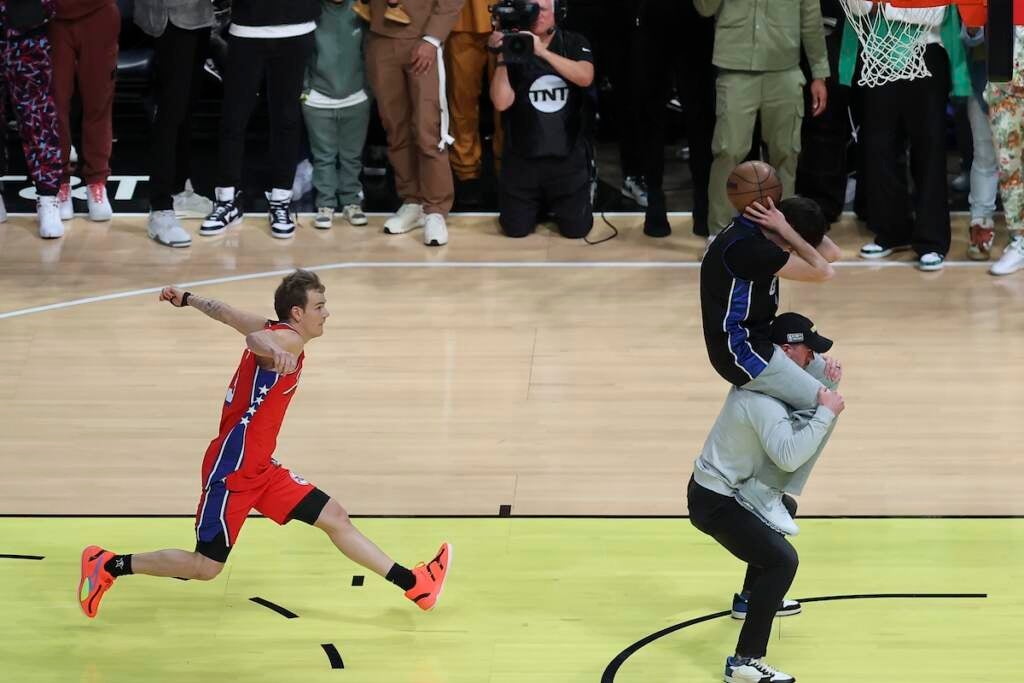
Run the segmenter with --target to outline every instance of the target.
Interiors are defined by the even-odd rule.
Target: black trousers
[[[795,576],[799,562],[796,550],[783,536],[770,528],[753,514],[739,505],[734,498],[717,493],[698,485],[691,476],[687,491],[688,506],[691,523],[700,531],[710,536],[740,560],[748,564],[743,590],[750,591],[747,616],[741,629],[736,648],[736,655],[758,658],[765,656],[774,617]],[[796,510],[796,502],[791,496],[784,496],[783,502],[793,515]]]
[[[693,212],[694,232],[707,235],[708,189],[712,159],[711,145],[715,123],[715,68],[712,63],[714,36],[714,20],[698,15],[692,2],[676,0],[648,0],[640,7],[635,78],[642,119],[640,123],[644,173],[649,193],[657,206],[658,196],[663,192],[666,106],[673,85],[683,107],[686,135],[690,151],[689,165],[693,182]]]
[[[311,32],[297,37],[267,39],[230,36],[225,77],[219,155],[219,172],[217,186],[222,187],[237,187],[241,184],[244,153],[245,131],[260,91],[264,93],[268,109],[270,127],[269,142],[271,184],[272,188],[291,189],[298,157],[302,122],[300,99],[305,69],[314,47],[314,36]]]
[[[150,169],[150,206],[153,211],[173,209],[172,195],[181,192],[190,176],[192,137],[192,114],[199,96],[204,62],[207,55],[210,36],[210,28],[188,30],[168,23],[164,33],[155,40],[156,114],[153,124]]]
[[[581,140],[567,158],[524,159],[507,146],[503,157],[499,187],[499,222],[505,235],[511,237],[525,237],[534,231],[543,214],[551,212],[562,237],[577,239],[586,236],[593,226],[593,214],[590,193],[590,158],[586,144]]]
[[[947,54],[939,44],[932,44],[926,48],[925,61],[932,76],[911,81],[899,81],[878,87],[863,89],[862,136],[864,147],[868,221],[879,245],[886,247],[910,244],[919,255],[934,251],[942,255],[948,254],[951,239],[946,170],[945,132],[945,108],[950,85],[950,69]],[[910,150],[910,170],[915,188],[912,219],[908,186],[897,160],[903,147],[908,141]]]

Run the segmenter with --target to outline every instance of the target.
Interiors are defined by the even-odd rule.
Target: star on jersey
[[[246,426],[248,425],[250,421],[248,417],[243,417],[241,420],[241,424]]]
[[[254,415],[256,411],[256,408],[252,406],[251,405],[247,411],[248,416],[249,415]]]
[[[259,396],[256,400],[256,404],[261,404],[264,400],[264,398],[260,397]]]
[[[265,386],[260,386],[259,391],[261,396],[265,396],[269,391],[269,388]]]

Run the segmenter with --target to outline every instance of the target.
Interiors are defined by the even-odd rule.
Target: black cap
[[[804,344],[817,353],[825,353],[831,349],[833,341],[822,336],[815,331],[813,322],[807,318],[794,312],[787,312],[776,317],[771,326],[769,335],[772,342],[776,344]]]

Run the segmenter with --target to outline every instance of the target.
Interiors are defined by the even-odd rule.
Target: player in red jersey
[[[325,288],[315,273],[299,270],[285,277],[274,294],[276,322],[173,287],[163,288],[159,299],[180,308],[190,306],[244,334],[247,347],[227,390],[218,435],[207,449],[202,468],[202,492],[195,520],[197,543],[194,551],[175,549],[119,555],[94,545],[82,550],[79,601],[87,617],[95,617],[104,594],[119,576],[133,574],[211,580],[220,574],[249,512],[254,509],[282,525],[295,518],[323,530],[344,555],[403,589],[406,596],[424,610],[432,609],[440,597],[451,560],[451,546],[444,542],[435,558],[410,570],[394,562],[353,526],[346,512],[338,502],[272,458],[282,421],[300,378],[306,342],[322,335],[329,314],[326,308]]]

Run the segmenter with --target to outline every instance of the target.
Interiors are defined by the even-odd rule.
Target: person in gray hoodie
[[[306,74],[302,109],[313,158],[313,184],[316,190],[317,217],[313,220],[315,228],[326,229],[332,228],[335,212],[340,208],[343,218],[355,226],[367,225],[367,219],[362,210],[360,177],[362,153],[368,129],[371,103],[366,80],[363,51],[364,37],[364,23],[350,7],[355,0],[321,0],[322,12],[315,34],[315,47]]]
[[[779,399],[733,386],[696,462],[686,491],[691,523],[748,565],[742,592],[734,597],[732,617],[744,620],[734,655],[727,658],[724,679],[731,683],[761,682],[790,683],[796,679],[764,663],[773,617],[800,613],[800,603],[784,599],[799,565],[796,551],[783,535],[799,532],[792,519],[797,503],[788,493],[799,494],[834,428],[835,420],[845,407],[844,398],[834,391],[843,373],[839,362],[819,355],[829,350],[833,343],[815,331],[812,321],[794,312],[776,316],[768,335],[781,353],[822,382],[815,409],[797,411]]]

